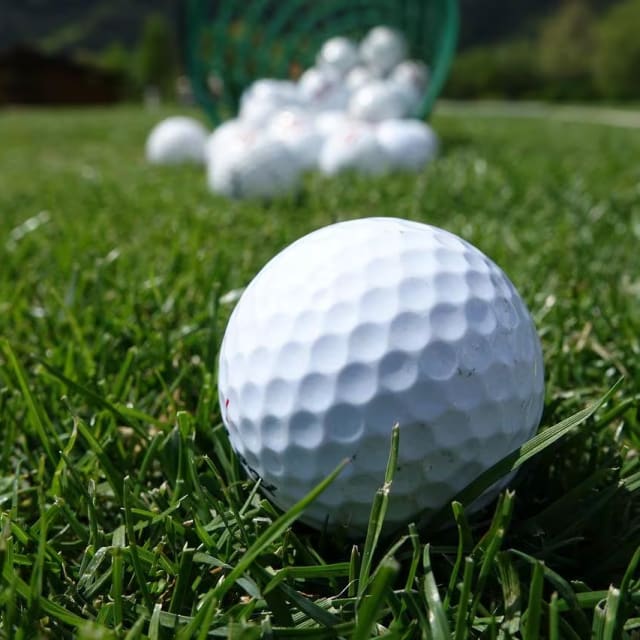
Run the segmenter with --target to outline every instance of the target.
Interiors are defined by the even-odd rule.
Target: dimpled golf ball
[[[368,218],[329,225],[298,240],[270,260],[248,286],[231,315],[221,347],[219,366],[219,394],[222,414],[232,445],[249,474],[260,479],[263,492],[283,510],[293,506],[347,457],[353,460],[332,484],[306,509],[302,520],[315,528],[341,529],[356,538],[365,535],[374,493],[383,484],[393,425],[399,424],[399,458],[389,496],[386,528],[401,525],[446,506],[456,494],[497,461],[529,439],[537,429],[543,406],[544,373],[540,342],[524,302],[504,272],[478,249],[451,233],[429,225],[393,218]]]

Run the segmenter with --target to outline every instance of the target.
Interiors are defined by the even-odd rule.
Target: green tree
[[[99,67],[117,75],[121,78],[121,86],[123,97],[133,97],[138,94],[140,90],[139,81],[135,67],[135,59],[133,53],[129,50],[120,42],[113,42],[94,58]]]
[[[597,85],[604,96],[614,99],[640,98],[640,38],[638,32],[640,24],[640,0],[626,0],[611,9],[605,16],[599,26],[597,34],[597,46],[594,66]]]
[[[539,39],[539,57],[540,69],[548,85],[548,90],[552,97],[584,98],[594,94],[593,83],[593,64],[596,41],[595,15],[585,0],[565,0],[557,12],[543,23]]]
[[[174,92],[175,79],[177,74],[177,56],[173,33],[168,22],[161,14],[149,16],[145,21],[138,49],[139,61],[139,75],[142,86],[155,86],[166,97],[172,96]]]
[[[507,98],[512,99],[536,97],[541,91],[541,81],[536,57],[532,52],[533,46],[527,39],[503,42],[496,45],[477,47],[463,51],[456,56],[444,93],[449,98]]]

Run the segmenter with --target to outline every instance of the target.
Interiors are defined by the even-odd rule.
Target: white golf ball
[[[436,135],[429,125],[417,120],[406,119],[404,120],[388,120],[379,124],[376,130],[377,139],[389,158],[393,168],[419,171],[431,160],[436,156],[438,148],[438,140]]]
[[[247,101],[258,100],[274,103],[281,106],[287,106],[300,105],[301,99],[296,82],[270,78],[261,78],[253,82],[243,93],[240,100],[240,105]]]
[[[317,167],[320,152],[324,139],[323,134],[317,129],[313,115],[299,109],[286,109],[276,113],[269,124],[267,134],[274,139],[282,142],[296,159],[303,171]]]
[[[398,64],[407,57],[408,47],[405,37],[398,31],[385,25],[381,25],[371,29],[362,41],[360,45],[360,58],[369,66],[377,69],[383,74],[387,74]]]
[[[386,154],[378,142],[374,128],[368,124],[357,121],[353,121],[340,127],[326,139],[321,151],[319,161],[319,169],[324,175],[332,176],[347,171],[353,171],[366,175],[378,176],[386,173],[390,167],[390,162]]]
[[[424,99],[428,85],[429,75],[428,67],[420,61],[412,60],[405,60],[397,65],[390,74],[389,78],[389,82],[395,85],[400,92],[404,94],[407,106],[407,115],[413,115],[417,114]]]
[[[241,140],[244,138],[254,139],[258,134],[257,129],[248,122],[235,118],[226,121],[219,125],[209,136],[206,142],[205,151],[205,155],[208,162],[220,152],[224,153],[224,150],[235,144],[237,140]]]
[[[345,74],[359,62],[359,54],[357,45],[350,39],[342,36],[338,36],[329,39],[325,42],[320,51],[317,58],[317,64],[321,67],[328,67],[336,71],[341,75]]]
[[[209,158],[208,171],[208,184],[211,191],[236,199],[270,199],[293,193],[300,187],[301,170],[299,164],[283,143],[262,135],[241,135],[234,142],[226,147],[216,147],[216,152]]]
[[[339,74],[330,68],[311,67],[302,74],[298,82],[299,91],[301,95],[311,109],[318,110],[328,110],[345,109],[349,99],[349,93]]]
[[[420,94],[424,94],[428,85],[430,74],[428,66],[424,62],[417,60],[404,60],[395,67],[390,74],[389,79],[396,83],[410,87]]]
[[[203,163],[205,159],[205,146],[208,135],[207,129],[198,121],[193,118],[184,116],[173,116],[162,121],[153,128],[146,141],[145,154],[149,163],[170,165],[186,163]]]
[[[352,94],[363,86],[379,78],[374,71],[367,67],[359,65],[350,70],[345,79],[345,84],[350,93]]]
[[[258,99],[251,99],[243,102],[238,112],[238,118],[254,127],[261,127],[265,126],[278,110],[282,109],[283,105],[278,102]]]
[[[374,122],[405,117],[408,113],[410,106],[405,92],[393,83],[383,80],[375,80],[362,86],[354,93],[349,102],[348,111],[352,117]]]
[[[222,414],[232,445],[249,474],[262,480],[261,488],[282,509],[290,508],[346,458],[353,459],[343,472],[306,510],[302,520],[315,527],[342,528],[354,536],[365,535],[374,492],[383,484],[393,425],[400,425],[399,455],[386,520],[388,526],[397,526],[441,508],[485,470],[530,438],[537,429],[543,406],[544,381],[541,345],[525,304],[504,272],[479,250],[453,234],[428,225],[392,218],[369,218],[334,224],[301,238],[272,259],[249,284],[231,315],[220,350],[218,390]]]
[[[255,81],[241,96],[238,117],[256,126],[263,126],[271,119],[276,112],[284,108],[290,108],[304,106],[305,100],[299,90],[298,85],[294,82],[266,78]]]
[[[340,129],[344,126],[348,126],[353,121],[344,111],[338,110],[327,110],[318,112],[315,117],[315,124],[316,128],[325,139]]]

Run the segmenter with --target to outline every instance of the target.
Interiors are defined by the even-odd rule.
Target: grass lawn
[[[114,110],[4,111],[0,121],[0,638],[289,638],[599,638],[640,638],[640,250],[640,131],[545,120],[477,117],[444,112],[433,121],[443,140],[442,157],[422,174],[373,179],[345,177],[328,182],[310,175],[302,196],[269,205],[230,202],[208,194],[201,168],[152,168],[143,162],[143,144],[149,128],[161,115],[125,108]],[[429,222],[461,235],[484,251],[506,271],[531,308],[543,343],[547,385],[543,428],[548,428],[599,400],[622,377],[622,383],[589,420],[525,464],[510,493],[468,521],[458,508],[449,528],[436,531],[411,528],[390,539],[351,542],[311,531],[280,516],[244,476],[228,445],[217,404],[216,354],[231,307],[219,301],[226,292],[243,286],[273,254],[301,235],[333,221],[373,215],[398,216]]]

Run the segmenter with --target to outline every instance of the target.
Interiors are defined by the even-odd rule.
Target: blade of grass
[[[560,640],[559,613],[557,604],[558,602],[558,595],[556,591],[552,595],[549,607],[549,640]]]
[[[153,611],[149,623],[149,627],[148,632],[149,640],[161,640],[161,634],[160,615],[162,612],[162,603],[156,603],[153,608]]]
[[[111,595],[113,602],[114,625],[117,629],[122,627],[124,620],[123,595],[124,577],[124,563],[123,552],[126,542],[126,532],[124,526],[119,526],[113,534],[113,541],[111,549],[112,562],[111,579]]]
[[[377,491],[373,502],[366,536],[358,582],[358,596],[362,596],[367,588],[372,566],[373,558],[383,527],[389,500],[389,493],[397,465],[400,433],[399,427],[397,423],[392,430],[390,451],[387,464],[383,486]]]
[[[592,640],[604,640],[604,628],[606,616],[605,609],[605,601],[600,601],[593,610],[593,615],[591,635]]]
[[[615,640],[620,637],[620,629],[622,628],[624,621],[620,615],[621,611],[621,594],[619,589],[611,586],[607,598],[605,606],[605,616],[603,628],[603,640]]]
[[[424,549],[423,556],[424,579],[423,587],[423,591],[429,610],[429,622],[432,634],[434,638],[450,638],[451,634],[446,614],[441,601],[434,575],[432,569],[430,555],[430,545],[426,544]]]
[[[124,640],[141,640],[143,636],[143,631],[148,617],[144,614],[140,616],[129,630],[124,637]]]
[[[471,600],[471,595],[473,576],[475,567],[474,562],[472,557],[466,557],[464,561],[464,566],[463,579],[460,597],[456,615],[455,633],[454,640],[463,640],[468,637],[469,629],[468,619],[469,607]]]
[[[214,599],[210,599],[202,609],[204,610],[204,614],[202,618],[202,625],[199,631],[198,630],[197,640],[206,640],[214,618],[217,607]]]
[[[295,606],[316,622],[326,627],[333,627],[341,622],[340,618],[319,606],[316,603],[300,594],[294,589],[285,583],[281,583],[278,587]]]
[[[356,626],[350,640],[370,640],[373,628],[383,609],[385,598],[391,589],[396,576],[399,572],[400,566],[395,560],[387,559],[382,564],[373,581],[369,590],[369,594],[362,600],[358,612]]]
[[[133,346],[126,350],[127,352],[114,382],[112,390],[112,397],[114,397],[116,401],[120,400],[124,390],[126,382],[132,369],[134,361],[138,353],[137,347]]]
[[[81,418],[75,417],[75,425],[81,435],[98,460],[108,482],[114,494],[121,504],[123,499],[122,493],[124,482],[124,477],[117,471],[110,458],[105,452],[103,447],[86,425]]]
[[[147,584],[144,571],[140,561],[131,512],[129,502],[129,493],[130,477],[126,476],[123,488],[123,506],[125,525],[129,546],[129,551],[136,580],[141,592],[146,608],[150,614],[153,609],[153,602]]]
[[[630,599],[630,593],[632,581],[640,562],[640,545],[636,550],[629,563],[619,587],[620,593],[620,598],[624,608],[629,608],[631,604]]]
[[[421,548],[419,537],[415,524],[411,523],[409,526],[409,536],[413,550],[412,557],[405,583],[405,591],[411,591],[414,587],[416,577],[418,568],[420,562]]]
[[[40,517],[40,524],[36,554],[33,564],[29,586],[28,608],[31,616],[34,620],[39,618],[39,604],[42,599],[44,568],[47,542],[48,522],[47,513],[44,496],[43,483],[45,464],[45,459],[41,456],[40,461],[38,474],[39,478],[38,489],[38,501]]]
[[[348,596],[353,597],[357,596],[358,578],[361,560],[359,550],[357,545],[353,545],[351,551],[349,567]]]
[[[52,442],[55,446],[56,450],[62,450],[63,446],[59,439],[57,434],[53,429],[48,421],[43,418],[46,414],[36,401],[27,382],[25,373],[7,340],[0,338],[0,347],[4,353],[16,378],[27,408],[28,422],[31,426],[46,454],[46,458],[49,464],[55,468],[58,462],[57,457],[54,453]]]
[[[458,542],[455,563],[449,581],[444,603],[445,609],[448,609],[451,603],[451,599],[455,590],[463,560],[465,550],[470,550],[473,546],[473,541],[470,528],[463,508],[461,504],[457,502],[453,502],[451,506],[453,511],[458,533]]]
[[[350,568],[349,563],[344,562],[326,565],[312,566],[288,566],[278,571],[263,589],[263,593],[267,593],[285,580],[298,580],[307,579],[316,580],[322,578],[338,578],[348,576]]]
[[[540,636],[541,621],[543,604],[542,603],[542,598],[544,579],[544,564],[541,562],[537,562],[533,570],[529,592],[528,605],[525,613],[526,621],[523,638],[525,640],[538,640]]]
[[[505,552],[500,552],[497,556],[497,568],[500,579],[504,602],[504,620],[501,627],[511,636],[516,636],[520,629],[521,611],[521,594],[519,577],[516,569],[511,561],[510,553]]]
[[[482,554],[482,560],[471,606],[470,620],[473,621],[490,574],[493,570],[495,558],[502,545],[513,510],[513,492],[507,492],[500,496],[491,526],[488,532],[477,546],[473,554],[478,555]]]
[[[184,546],[180,555],[179,566],[176,578],[176,583],[168,609],[169,613],[180,613],[189,588],[192,582],[191,576],[195,549]]]

